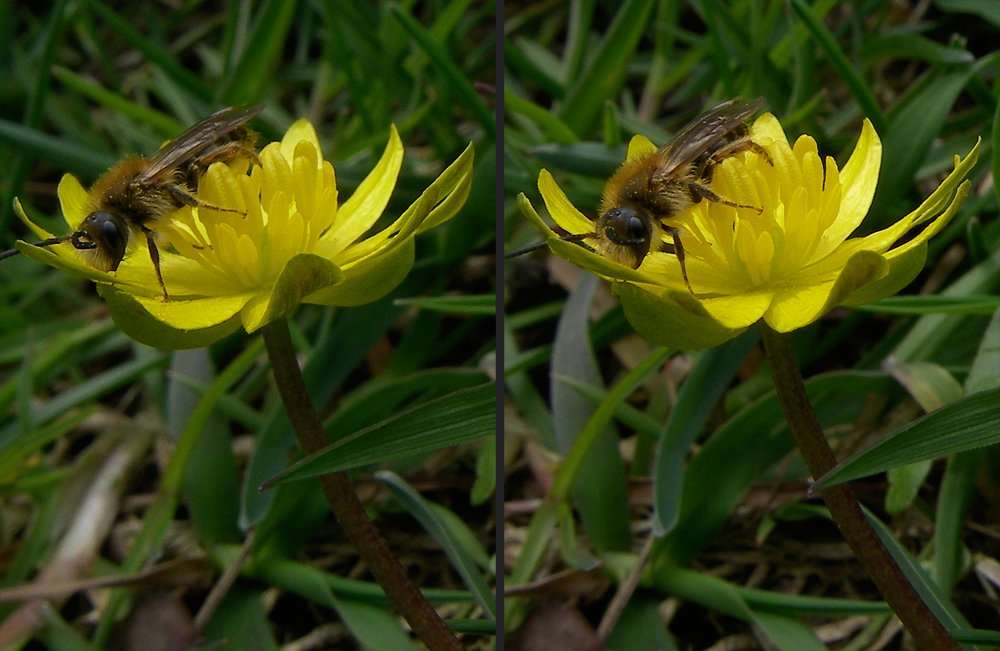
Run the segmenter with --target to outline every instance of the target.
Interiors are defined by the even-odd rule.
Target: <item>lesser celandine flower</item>
[[[17,246],[23,254],[95,280],[118,325],[135,340],[160,348],[172,349],[204,346],[243,326],[250,333],[285,315],[301,302],[335,306],[353,306],[375,301],[396,287],[407,274],[414,260],[414,236],[451,218],[463,204],[469,192],[473,157],[471,145],[395,222],[378,232],[364,237],[380,217],[390,198],[403,160],[403,146],[394,127],[380,161],[348,200],[339,205],[334,167],[323,159],[315,129],[308,121],[300,120],[288,130],[281,142],[270,143],[259,154],[261,164],[246,175],[247,161],[213,164],[199,182],[198,198],[207,204],[239,211],[225,212],[203,208],[183,208],[155,226],[157,232],[176,252],[161,249],[161,267],[170,300],[164,300],[144,241],[136,237],[116,273],[105,273],[91,268],[69,242],[44,249],[21,243]],[[68,226],[74,230],[89,213],[88,193],[72,175],[65,175],[57,191]],[[53,236],[28,221],[18,206],[18,212],[40,239]]]
[[[871,123],[865,119],[857,146],[842,171],[832,158],[821,159],[814,138],[803,135],[791,146],[775,116],[766,113],[753,124],[750,138],[765,148],[772,162],[751,151],[728,157],[713,171],[712,190],[732,202],[762,208],[761,212],[704,200],[672,221],[680,230],[692,292],[684,284],[676,255],[651,251],[637,269],[628,268],[579,245],[561,240],[544,224],[526,198],[520,197],[521,211],[542,230],[552,251],[612,282],[630,322],[650,342],[675,348],[696,349],[715,346],[733,337],[761,319],[777,332],[788,332],[811,323],[837,305],[861,305],[893,294],[912,281],[925,263],[927,239],[942,229],[956,212],[968,192],[969,182],[962,180],[977,160],[978,144],[964,160],[956,157],[955,170],[918,208],[888,228],[863,237],[849,238],[869,210],[876,187],[881,159],[881,143]],[[571,235],[592,232],[594,223],[573,206],[545,169],[537,184],[553,220]],[[652,142],[635,136],[628,147],[628,160],[656,149]],[[924,228],[904,243],[900,239],[920,224]]]

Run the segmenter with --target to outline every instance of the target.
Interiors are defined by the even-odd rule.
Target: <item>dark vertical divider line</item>
[[[496,267],[496,321],[495,325],[496,359],[496,406],[497,414],[495,503],[496,507],[495,523],[496,567],[496,650],[504,650],[504,609],[503,526],[504,484],[503,461],[504,428],[503,417],[504,392],[503,371],[504,348],[503,344],[504,270],[503,254],[504,184],[503,79],[503,40],[504,6],[502,0],[496,3],[495,68],[495,114],[497,139],[495,147],[496,163],[496,235],[495,239]]]

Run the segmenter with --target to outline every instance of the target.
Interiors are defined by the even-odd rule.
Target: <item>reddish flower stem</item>
[[[822,496],[834,520],[848,544],[904,627],[913,637],[918,647],[926,651],[960,651],[960,647],[935,616],[906,578],[868,522],[849,484],[845,483],[824,489]],[[774,383],[781,406],[812,478],[821,477],[838,463],[810,406],[789,334],[778,333],[761,321],[762,339],[772,367]]]
[[[322,490],[340,524],[382,588],[418,637],[430,651],[464,651],[464,647],[419,590],[366,513],[345,471],[319,476]],[[328,446],[330,441],[310,401],[297,360],[286,321],[280,318],[261,329],[280,395],[291,422],[301,448],[308,454],[313,454]]]

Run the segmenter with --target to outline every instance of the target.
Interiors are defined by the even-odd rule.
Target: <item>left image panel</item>
[[[154,650],[370,649],[376,651],[496,649],[495,500],[496,401],[495,150],[496,15],[493,4],[446,2],[409,6],[350,1],[315,3],[106,4],[99,2],[0,7],[0,267],[0,648]]]

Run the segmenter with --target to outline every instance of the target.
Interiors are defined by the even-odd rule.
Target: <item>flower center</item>
[[[744,292],[767,285],[778,285],[815,260],[822,247],[824,233],[837,217],[840,205],[841,187],[836,163],[828,157],[825,167],[813,139],[803,135],[792,148],[783,142],[762,142],[772,162],[751,151],[728,158],[717,167],[713,175],[712,190],[727,200],[747,206],[759,206],[762,211],[703,200],[677,221],[686,236],[683,241],[687,255],[710,266],[716,277],[723,280],[726,293]],[[697,285],[697,278],[694,274],[691,281]]]
[[[273,284],[288,261],[297,254],[312,252],[320,235],[332,225],[337,213],[335,177],[332,166],[321,159],[311,142],[298,142],[289,162],[278,143],[269,144],[260,154],[261,165],[246,174],[246,161],[212,165],[199,182],[198,197],[206,206],[178,211],[162,231],[181,256],[191,259],[218,278],[226,291],[253,290]]]

